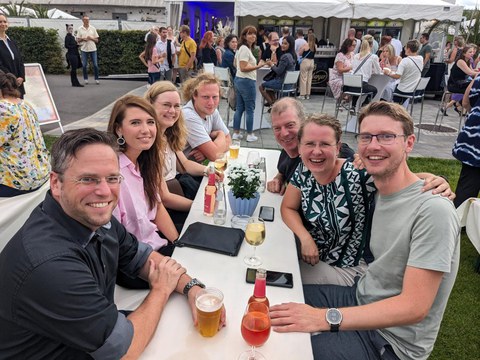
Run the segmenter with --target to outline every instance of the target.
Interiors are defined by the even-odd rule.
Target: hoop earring
[[[117,144],[121,146],[125,145],[126,142],[122,134],[121,136],[117,138]]]

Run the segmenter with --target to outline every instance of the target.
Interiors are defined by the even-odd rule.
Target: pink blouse
[[[118,202],[113,214],[128,231],[137,237],[138,241],[149,244],[155,251],[167,244],[167,240],[160,237],[157,231],[157,227],[154,222],[155,217],[157,212],[157,208],[149,209],[147,199],[144,190],[143,179],[140,174],[135,168],[135,166],[124,153],[119,155],[120,171],[124,179],[121,186]]]

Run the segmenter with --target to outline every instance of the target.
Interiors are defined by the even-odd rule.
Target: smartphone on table
[[[293,275],[290,273],[273,271],[267,270],[266,284],[270,286],[284,287],[289,288],[293,288]],[[248,268],[246,275],[246,282],[254,284],[256,276],[256,269],[252,268]]]
[[[274,208],[269,206],[261,206],[260,208],[259,217],[265,221],[269,221],[270,222],[274,221]]]

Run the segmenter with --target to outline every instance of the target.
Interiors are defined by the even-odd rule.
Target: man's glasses
[[[106,183],[110,186],[114,186],[118,185],[123,181],[124,177],[121,175],[116,175],[114,176],[109,176],[102,178],[87,176],[72,179],[75,183],[80,184],[86,186],[98,186],[102,181],[102,179],[105,179]]]
[[[396,138],[401,136],[405,137],[409,135],[401,134],[361,134],[363,133],[355,135],[356,141],[357,139],[358,144],[362,145],[366,145],[370,144],[373,138],[376,137],[378,143],[382,145],[390,145],[394,143]]]

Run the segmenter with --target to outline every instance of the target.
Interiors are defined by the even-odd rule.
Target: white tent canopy
[[[411,19],[416,20],[449,20],[454,22],[458,22],[462,20],[463,7],[440,0],[353,0],[349,0],[353,10],[352,18],[358,19],[362,18],[371,19],[396,19],[407,20]]]
[[[301,0],[297,1],[293,0],[237,0],[235,3],[235,16],[248,16],[248,15],[260,17],[310,17],[314,18],[319,17],[330,18],[328,17],[347,18],[351,18],[352,12],[351,8],[346,0]]]
[[[322,17],[327,18],[331,17],[351,19],[359,19],[363,18],[368,19],[429,20],[435,19],[440,20],[450,20],[456,22],[461,21],[462,15],[463,7],[440,0],[301,0],[297,1],[293,0],[237,0],[235,3],[235,16],[278,17]]]
[[[58,9],[55,8],[53,9],[48,10],[48,17],[54,19],[78,19],[78,18],[70,14]]]

